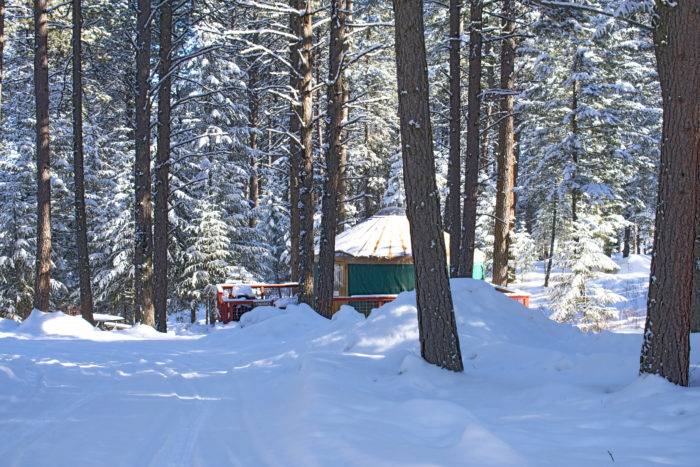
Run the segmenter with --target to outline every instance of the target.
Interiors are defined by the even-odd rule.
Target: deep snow
[[[651,259],[649,255],[639,255],[633,254],[626,258],[619,254],[615,254],[612,259],[619,265],[619,271],[612,273],[602,273],[593,282],[618,295],[622,298],[619,302],[611,305],[616,310],[617,316],[605,324],[605,328],[618,333],[629,332],[637,333],[643,331],[646,315],[646,305]],[[543,288],[545,263],[541,261],[536,263],[533,271],[529,272],[509,287],[532,294],[530,306],[548,316],[552,315],[547,289]],[[561,271],[554,269],[552,273],[551,282],[555,282]]]
[[[479,281],[454,280],[452,286],[466,371],[459,375],[425,364],[419,357],[414,293],[404,293],[394,302],[374,311],[368,319],[346,307],[329,322],[305,306],[293,306],[286,312],[268,308],[254,310],[239,323],[208,330],[196,326],[163,336],[141,327],[119,332],[96,331],[77,317],[37,313],[21,325],[3,319],[0,328],[0,464],[33,466],[204,465],[344,466],[434,465],[505,466],[698,465],[700,446],[700,388],[680,389],[657,377],[637,377],[640,334],[584,334],[572,326],[556,324],[536,310],[527,310]],[[694,372],[691,384],[698,386],[700,380]],[[693,355],[693,371],[700,361]]]

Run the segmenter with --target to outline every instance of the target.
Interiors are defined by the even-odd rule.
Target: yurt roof
[[[407,259],[412,257],[410,230],[408,219],[403,208],[384,208],[375,215],[336,236],[335,255],[344,255],[357,258],[397,259]],[[449,234],[444,233],[445,243],[449,256]]]

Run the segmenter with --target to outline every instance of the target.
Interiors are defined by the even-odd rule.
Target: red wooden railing
[[[291,298],[299,284],[291,282],[279,284],[268,284],[262,283],[247,285],[256,293],[256,297],[234,297],[232,293],[234,289],[241,286],[234,284],[217,284],[217,306],[219,314],[219,320],[225,323],[232,321],[238,321],[243,314],[259,306],[273,306],[278,299],[287,297]],[[388,294],[386,295],[371,295],[337,296],[333,298],[333,312],[338,311],[342,305],[350,305],[359,312],[368,316],[372,309],[378,308],[387,303],[394,301],[398,295]],[[530,306],[530,295],[525,293],[518,293],[496,288],[508,297],[520,303],[526,307]]]

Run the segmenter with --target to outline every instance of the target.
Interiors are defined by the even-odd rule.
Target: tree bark
[[[550,282],[551,272],[554,254],[555,242],[556,238],[557,220],[558,211],[557,206],[557,202],[553,201],[552,221],[550,233],[550,241],[549,256],[548,260],[545,274],[544,287],[548,287]]]
[[[3,92],[4,70],[4,55],[5,33],[4,34],[6,4],[5,0],[0,0],[0,132],[2,131],[3,111],[3,97],[2,90]]]
[[[159,64],[158,75],[160,82],[158,93],[158,123],[156,165],[156,173],[153,259],[154,265],[154,303],[156,323],[156,329],[163,333],[167,332],[168,263],[168,232],[169,228],[168,215],[169,182],[171,139],[171,104],[172,82],[171,72],[172,54],[172,31],[173,15],[172,0],[165,0],[160,6],[159,23],[160,27],[159,38]]]
[[[449,78],[450,100],[449,141],[448,190],[446,203],[447,207],[446,219],[450,236],[450,270],[451,276],[458,276],[461,241],[461,104],[461,39],[462,29],[461,12],[462,0],[450,0],[449,9],[450,36],[449,41]]]
[[[301,121],[300,96],[298,92],[300,77],[300,38],[290,43],[290,86],[293,101],[291,108],[289,126],[289,192],[290,214],[290,275],[291,281],[296,282],[299,278],[300,227],[299,198],[299,179],[301,159],[300,135]],[[296,13],[290,13],[290,33],[298,38],[300,34],[300,18]],[[297,9],[297,0],[290,0],[291,9]]]
[[[696,210],[695,229],[696,227],[694,250],[693,275],[692,295],[691,314],[691,332],[696,333],[700,332],[700,200],[698,200],[698,205]],[[700,189],[698,189],[697,196],[700,196]]]
[[[508,262],[509,256],[510,234],[514,227],[514,214],[515,156],[515,132],[513,110],[514,112],[514,75],[515,41],[514,0],[504,0],[502,11],[502,26],[501,35],[506,38],[502,41],[501,54],[501,90],[508,93],[501,99],[501,121],[499,129],[497,191],[496,195],[494,248],[493,259],[493,283],[499,285],[507,285],[509,276]]]
[[[338,156],[339,162],[339,169],[337,193],[337,202],[338,210],[336,228],[336,233],[342,232],[347,221],[347,215],[345,203],[347,192],[346,170],[347,164],[347,147],[344,143],[340,145]],[[352,15],[353,11],[353,0],[345,0],[345,21],[346,25],[352,23],[353,19]],[[345,89],[345,94],[343,98],[344,104],[350,101],[350,88],[346,82]],[[344,38],[346,54],[349,52],[351,43],[349,35]],[[346,121],[349,117],[349,110],[346,109],[344,118]]]
[[[700,115],[697,110],[700,97],[700,13],[695,2],[666,3],[659,0],[656,4],[656,19],[654,38],[658,70],[662,92],[663,120],[659,185],[654,244],[647,308],[648,312],[640,361],[640,372],[657,374],[678,385],[687,386],[689,374],[689,335],[693,291],[694,251],[698,218],[700,181]]]
[[[469,49],[468,106],[465,175],[465,187],[462,228],[461,251],[458,273],[459,277],[472,277],[473,271],[477,209],[480,138],[480,123],[482,44],[482,34],[483,0],[472,0],[470,7],[470,40]]]
[[[257,89],[259,80],[257,57],[253,57],[249,68],[247,89],[248,95],[249,119],[249,148],[250,154],[249,158],[250,168],[248,198],[249,206],[252,211],[248,223],[250,228],[255,228],[257,224],[257,220],[255,211],[259,205],[259,185],[258,162],[258,138],[259,116],[259,109],[260,103]]]
[[[322,203],[322,218],[318,268],[318,281],[316,285],[316,310],[324,316],[330,318],[332,314],[334,283],[335,243],[338,222],[339,200],[338,191],[341,175],[341,153],[345,152],[343,136],[343,125],[347,118],[346,100],[348,95],[347,82],[345,78],[345,58],[347,51],[347,34],[346,19],[347,5],[346,0],[333,0],[331,7],[330,41],[329,52],[329,84],[326,117],[328,121],[328,142],[325,153],[326,171]]]
[[[82,53],[82,19],[81,0],[72,0],[72,44],[73,52],[72,85],[73,146],[74,186],[74,198],[76,229],[76,246],[78,257],[78,265],[81,315],[87,321],[94,324],[93,313],[93,299],[91,285],[91,273],[88,250],[84,171],[83,130],[83,114]]]
[[[574,168],[573,181],[573,185],[571,189],[571,216],[574,223],[578,222],[578,203],[579,191],[577,185],[576,174],[579,161],[578,147],[572,147],[572,157]],[[577,115],[578,107],[578,100],[579,84],[577,79],[574,79],[572,84],[571,124],[570,122],[571,133],[577,141],[579,132]],[[574,74],[578,72],[579,62],[578,56],[574,56],[573,71]]]
[[[150,153],[150,114],[151,110],[149,92],[151,29],[151,9],[150,0],[138,0],[136,51],[135,141],[135,157],[134,172],[135,194],[135,241],[134,264],[135,301],[136,315],[139,322],[151,326],[155,326],[155,316],[153,296],[153,253],[152,208]]]
[[[392,0],[395,16],[395,38],[400,125],[406,199],[416,280],[416,292],[421,353],[426,361],[454,371],[462,371],[463,367],[449,282],[438,192],[436,184],[433,147],[433,139],[429,107],[429,97],[422,0]]]
[[[303,12],[300,18],[300,78],[298,84],[298,90],[301,97],[301,156],[299,178],[299,218],[300,227],[299,276],[300,290],[299,298],[302,303],[313,304],[314,233],[313,168],[313,71],[312,63],[313,31],[313,0],[299,0],[297,11]]]
[[[49,311],[51,271],[51,252],[52,248],[51,225],[51,179],[49,135],[49,99],[48,50],[48,29],[47,0],[34,0],[34,20],[35,42],[34,65],[35,106],[36,114],[37,192],[37,234],[34,303],[34,308],[43,311]]]
[[[627,259],[630,255],[631,247],[631,226],[626,226],[624,232],[623,257]]]

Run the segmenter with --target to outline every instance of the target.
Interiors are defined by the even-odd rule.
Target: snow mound
[[[621,269],[618,271],[622,274],[633,274],[635,275],[639,274],[648,277],[651,264],[651,257],[647,255],[642,255],[632,254],[628,258],[624,258],[618,255],[615,259]]]
[[[264,321],[276,317],[285,312],[285,311],[279,308],[271,306],[261,306],[255,308],[249,312],[242,315],[239,322],[241,328],[247,327]]]
[[[35,309],[31,313],[27,319],[25,319],[17,329],[18,332],[38,337],[47,336],[55,336],[81,338],[90,338],[95,332],[94,327],[80,316],[73,316],[67,315],[59,311],[55,312],[42,312]]]
[[[499,292],[486,282],[468,279],[451,279],[451,287],[458,329],[463,355],[466,359],[470,351],[483,346],[500,344],[521,345],[561,349],[575,345],[582,333],[574,328],[556,324],[537,311],[529,309]],[[419,351],[417,313],[415,292],[403,292],[396,300],[373,311],[367,321],[367,325],[358,330],[357,346],[366,350],[384,351],[402,345],[413,351]]]

